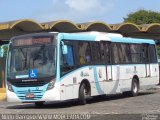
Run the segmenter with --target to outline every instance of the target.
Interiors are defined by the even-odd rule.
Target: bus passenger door
[[[146,53],[145,51],[146,55],[146,79],[148,79],[147,81],[143,82],[143,86],[144,85],[148,86],[146,85],[158,84],[159,69],[158,67],[157,60],[156,50],[155,45],[151,44],[148,44],[146,47]]]
[[[111,57],[111,42],[107,41],[101,41],[100,44],[101,60],[101,62],[105,65],[106,77],[104,79],[104,90],[106,94],[109,93],[109,87],[111,87],[111,85],[110,85],[112,81],[112,72]]]
[[[66,76],[66,77],[62,79],[65,79],[61,81],[61,85],[64,87],[65,95],[64,94],[63,99],[73,99],[74,89],[74,84],[73,80],[75,76],[74,74],[69,74],[75,67],[74,52],[74,45],[73,47],[74,42],[71,43],[70,41],[65,41],[61,47],[60,60],[60,74],[62,78],[65,74]],[[65,48],[64,46],[65,44]]]
[[[155,77],[159,76],[159,68],[157,67],[159,67],[157,63],[157,58],[155,45],[151,44],[148,46],[148,53],[147,51],[148,55],[148,62],[147,66],[148,70],[148,74],[147,72],[148,77]]]
[[[150,54],[149,51],[149,44],[144,44],[144,53],[143,54],[145,55],[143,55],[145,59],[145,63],[146,73],[146,78],[151,77],[151,71],[149,59]]]

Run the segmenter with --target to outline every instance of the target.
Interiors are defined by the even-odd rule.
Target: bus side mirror
[[[0,58],[3,58],[4,54],[4,48],[2,46],[0,49]]]
[[[62,52],[63,54],[67,54],[68,52],[68,50],[67,45],[63,45],[62,48]]]

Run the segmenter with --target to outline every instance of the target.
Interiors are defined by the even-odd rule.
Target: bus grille
[[[17,97],[18,95],[19,99],[24,100],[38,100],[42,98],[43,94],[44,91],[42,90],[33,90],[29,92],[34,93],[34,98],[26,98],[26,93],[27,95],[28,91],[17,91]]]
[[[48,81],[31,81],[25,82],[19,81],[17,82],[13,82],[12,84],[17,87],[29,87],[42,86],[48,83],[46,82]]]

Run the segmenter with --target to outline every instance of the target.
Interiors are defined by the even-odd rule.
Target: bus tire
[[[137,96],[139,91],[139,87],[138,80],[135,78],[133,78],[131,88],[130,94],[132,97]]]
[[[124,97],[126,97],[130,96],[131,91],[130,93],[130,91],[126,91],[122,93]]]
[[[79,96],[78,103],[81,105],[85,105],[87,103],[86,100],[86,92],[87,88],[86,90],[86,84],[84,83],[82,83],[79,90]]]
[[[44,104],[44,102],[35,102],[35,106],[38,107],[42,107]]]

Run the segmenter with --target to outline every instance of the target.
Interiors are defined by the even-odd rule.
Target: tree
[[[157,53],[158,51],[157,55],[158,53],[158,57],[160,60],[160,46],[157,46]]]
[[[160,13],[158,12],[156,12],[148,10],[139,10],[133,13],[128,14],[127,17],[128,18],[124,18],[124,22],[129,22],[134,23],[138,25],[143,24],[158,23],[160,23]]]

